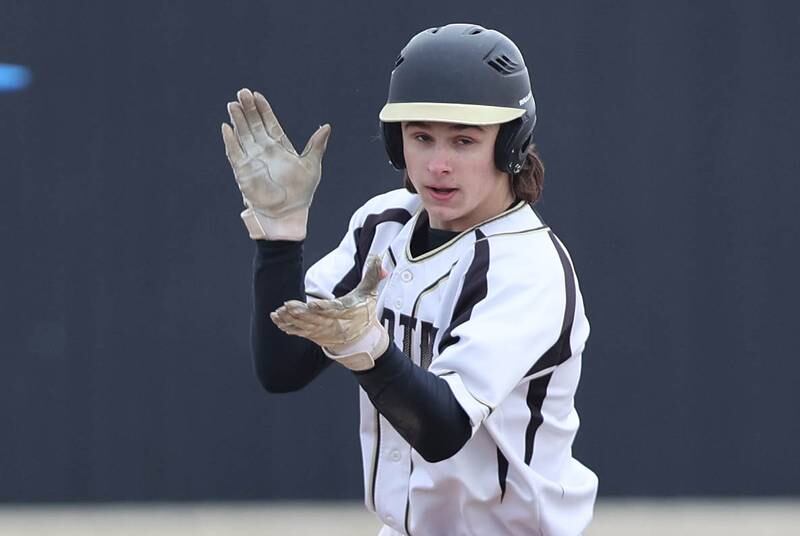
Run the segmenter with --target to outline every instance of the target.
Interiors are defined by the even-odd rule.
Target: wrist
[[[271,217],[255,208],[250,207],[243,211],[240,215],[248,231],[250,238],[254,240],[271,240],[302,241],[306,236],[308,213],[308,207],[301,208],[276,217]]]
[[[376,320],[372,320],[363,335],[351,342],[341,345],[333,345],[322,348],[327,356],[354,371],[363,371],[373,368],[377,359],[387,351],[390,342],[387,330]]]

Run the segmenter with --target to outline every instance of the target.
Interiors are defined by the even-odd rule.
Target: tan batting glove
[[[353,291],[338,299],[319,300],[306,303],[295,300],[287,302],[270,315],[274,323],[284,332],[309,339],[322,347],[327,356],[354,371],[366,370],[373,367],[376,359],[386,351],[390,341],[386,330],[377,319],[376,311],[377,291],[378,285],[385,275],[381,265],[380,257],[372,256],[367,259],[367,267],[360,283]]]
[[[252,239],[283,240],[299,241],[305,238],[309,207],[321,176],[321,164],[331,130],[330,125],[323,125],[312,135],[302,153],[298,155],[279,123],[266,99],[258,91],[254,94],[248,89],[242,89],[237,94],[237,102],[228,102],[228,111],[233,126],[222,123],[222,134],[227,156],[247,208],[240,214]]]

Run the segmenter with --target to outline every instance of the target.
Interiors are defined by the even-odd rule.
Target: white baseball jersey
[[[376,410],[362,389],[360,400],[365,503],[392,530],[409,535],[578,535],[591,520],[597,485],[596,475],[572,457],[571,448],[579,423],[573,400],[580,376],[581,355],[590,330],[578,285],[567,250],[527,203],[521,202],[499,215],[461,233],[442,246],[414,258],[409,248],[412,231],[426,219],[419,197],[404,190],[396,190],[371,199],[352,216],[348,232],[340,245],[308,270],[305,283],[308,296],[328,298],[346,293],[360,281],[367,254],[380,254],[389,276],[381,282],[377,310],[391,338],[414,363],[445,379],[470,420],[473,434],[460,451],[444,461],[430,464],[419,455]]]

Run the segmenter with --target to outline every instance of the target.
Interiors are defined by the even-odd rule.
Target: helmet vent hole
[[[477,28],[473,28],[470,32],[469,30],[469,35],[475,35],[479,34],[483,32],[483,28],[481,28],[475,27]]]
[[[505,55],[501,55],[500,58],[501,59],[511,66],[513,67],[517,67],[519,65],[518,64]]]
[[[433,28],[429,31],[433,34],[436,34],[440,29],[440,27],[435,27],[437,28]]]
[[[508,57],[507,55],[501,55],[487,60],[487,64],[497,72],[503,75],[510,75],[522,70],[521,65]]]
[[[396,59],[394,66],[394,68],[396,68],[401,64],[402,64],[405,58],[401,55]]]

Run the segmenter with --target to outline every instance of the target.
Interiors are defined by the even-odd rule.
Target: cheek
[[[469,174],[472,191],[481,192],[492,189],[492,183],[496,176],[497,172],[494,162],[494,152],[492,146],[488,151],[485,147],[480,151],[475,153],[467,160],[465,160],[463,170]]]
[[[419,172],[417,171],[420,167],[420,160],[419,156],[416,152],[412,150],[408,150],[404,148],[404,157],[406,172],[409,178],[413,183],[413,177],[419,176]]]
[[[467,166],[471,169],[485,173],[489,170],[494,169],[494,142],[485,140],[476,145],[466,148],[462,151],[459,151],[459,158],[463,164]]]
[[[484,172],[489,174],[493,174],[496,170],[495,166],[494,151],[494,143],[490,144],[486,144],[482,149],[480,157]]]

